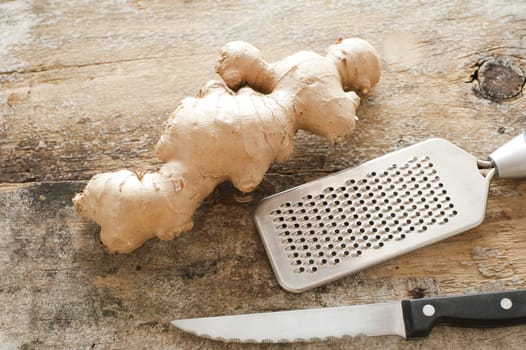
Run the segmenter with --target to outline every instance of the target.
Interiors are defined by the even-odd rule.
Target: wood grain
[[[332,147],[320,138],[300,131],[292,160],[272,167],[255,195],[257,199],[431,137],[443,137],[481,158],[526,128],[525,100],[519,86],[517,96],[494,103],[476,91],[480,84],[476,71],[486,62],[504,59],[519,69],[518,82],[526,67],[526,4],[518,3],[383,1],[368,2],[232,1],[76,1],[27,1],[0,1],[0,244],[0,304],[4,307],[0,320],[0,344],[9,349],[83,348],[88,349],[150,348],[181,349],[283,349],[291,346],[223,344],[190,336],[168,326],[173,318],[356,304],[416,297],[526,288],[526,243],[521,228],[526,227],[526,183],[522,180],[493,180],[485,222],[478,228],[331,284],[299,295],[286,292],[278,286],[251,218],[256,205],[236,203],[231,185],[221,185],[197,212],[195,229],[172,242],[153,240],[129,256],[106,255],[98,242],[98,225],[79,218],[71,207],[71,198],[94,173],[124,168],[157,167],[153,149],[166,119],[183,97],[195,94],[207,80],[218,79],[213,70],[219,48],[230,40],[246,40],[259,47],[270,62],[302,49],[322,52],[340,36],[360,36],[371,42],[382,56],[383,72],[380,84],[361,100],[359,127],[343,142]],[[495,330],[478,330],[438,327],[427,340],[405,341],[394,337],[360,338],[318,343],[293,345],[295,349],[424,348],[521,348],[526,341],[526,327],[521,326]]]

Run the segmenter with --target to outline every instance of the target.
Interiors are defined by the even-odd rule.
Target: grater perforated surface
[[[303,291],[333,280],[467,229],[478,224],[483,218],[490,175],[484,179],[476,165],[476,158],[448,142],[440,139],[432,139],[368,162],[356,168],[346,170],[267,198],[259,206],[255,219],[264,244],[280,284],[286,289],[292,291]]]
[[[445,224],[455,217],[458,213],[429,156],[425,156],[420,159],[414,157],[402,164],[393,164],[380,173],[372,172],[359,179],[350,178],[341,183],[324,188],[320,193],[308,194],[294,202],[286,201],[270,213],[278,236],[281,240],[284,249],[289,252],[290,263],[296,273],[316,272],[320,266],[327,264],[338,264],[346,259],[359,256],[368,249],[379,249],[395,240],[404,240],[409,234],[425,232],[430,226]]]

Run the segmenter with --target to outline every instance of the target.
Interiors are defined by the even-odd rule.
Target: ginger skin
[[[343,139],[354,129],[357,118],[355,112],[361,99],[352,90],[366,92],[378,82],[380,75],[380,63],[374,48],[364,40],[355,38],[338,41],[335,45],[331,45],[325,58],[313,52],[299,52],[273,64],[266,63],[257,48],[245,42],[230,42],[222,48],[216,69],[224,82],[211,81],[205,84],[197,96],[183,99],[168,121],[156,148],[157,157],[165,163],[158,172],[136,173],[125,170],[97,175],[92,178],[83,192],[76,194],[72,202],[80,214],[97,222],[101,227],[101,240],[110,253],[129,253],[154,236],[167,241],[194,227],[192,217],[195,210],[220,182],[229,181],[242,192],[252,192],[262,180],[271,163],[287,161],[293,151],[293,139],[297,130],[303,129],[325,137],[332,143]]]

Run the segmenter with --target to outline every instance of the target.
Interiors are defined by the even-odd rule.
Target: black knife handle
[[[458,296],[407,300],[402,300],[402,307],[407,339],[427,336],[435,324],[445,324],[463,327],[497,327],[522,323],[526,323],[526,290]]]

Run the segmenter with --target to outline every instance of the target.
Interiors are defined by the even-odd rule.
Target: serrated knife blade
[[[276,342],[307,341],[335,337],[354,336],[359,334],[372,335],[381,335],[396,334],[405,337],[401,306],[399,302],[361,305],[342,307],[313,309],[250,314],[176,320],[171,323],[184,331],[203,337],[228,341],[255,342]]]
[[[198,336],[228,342],[263,342],[282,343],[319,341],[332,338],[338,338],[361,335],[372,336],[395,335],[407,338],[427,336],[435,324],[442,323],[465,327],[493,327],[526,323],[526,290],[504,292],[398,301],[383,303],[324,308],[210,317],[182,319],[171,321],[175,327]]]

